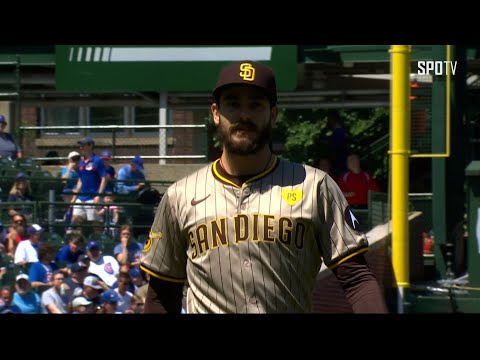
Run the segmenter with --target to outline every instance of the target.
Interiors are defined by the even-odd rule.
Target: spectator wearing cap
[[[70,299],[71,299],[77,294],[83,290],[83,284],[84,280],[88,273],[88,266],[83,263],[78,261],[72,264],[69,269],[69,275],[65,279],[65,284],[67,284],[69,288],[67,292]]]
[[[101,306],[100,296],[103,291],[108,290],[108,288],[104,282],[97,276],[93,274],[87,274],[83,281],[82,288],[75,289],[72,299],[72,303],[75,298],[82,296],[86,298],[87,300],[92,301],[94,307]]]
[[[132,281],[133,287],[133,291],[131,290],[134,293],[142,286],[147,283],[145,276],[145,271],[141,270],[139,266],[135,266],[137,267],[132,267],[130,270],[130,276]]]
[[[14,257],[14,263],[19,266],[22,266],[28,263],[33,263],[38,261],[38,252],[37,250],[40,243],[42,232],[43,234],[44,230],[39,224],[33,224],[27,228],[27,233],[29,236],[29,238],[20,242],[17,246]]]
[[[120,194],[137,196],[140,191],[145,188],[145,179],[143,159],[137,155],[131,160],[129,164],[125,165],[118,170],[116,181],[116,192]],[[126,207],[124,213],[127,223],[133,223],[136,209],[131,207]]]
[[[15,313],[21,313],[21,309],[16,305],[12,303],[13,297],[12,289],[10,285],[4,285],[0,290],[0,298],[3,302],[3,305],[0,305],[0,314]]]
[[[103,150],[99,155],[102,160],[103,160],[105,167],[105,168],[107,175],[107,183],[105,189],[105,193],[112,193],[114,192],[116,172],[115,168],[112,165],[112,154],[107,150]]]
[[[55,262],[61,266],[67,266],[75,263],[79,261],[79,257],[85,254],[85,248],[84,250],[85,243],[85,239],[83,235],[79,233],[74,233],[69,235],[68,240],[68,244],[63,245],[58,251],[55,258]]]
[[[82,255],[80,255],[78,259],[79,263],[80,263],[88,268],[90,264],[90,259],[88,255],[86,254]]]
[[[94,206],[88,205],[100,202],[100,198],[103,194],[107,183],[107,175],[104,163],[102,159],[94,152],[95,141],[90,137],[86,137],[78,141],[80,148],[80,152],[82,156],[80,160],[78,169],[79,173],[79,178],[73,192],[75,194],[72,200],[75,204],[73,211],[73,216],[72,220],[73,224],[79,224],[86,220],[94,223],[94,231],[102,232],[99,226],[101,218],[97,213]]]
[[[125,165],[119,169],[117,176],[117,180],[116,189],[118,193],[124,194],[128,194],[140,191],[145,185],[144,165],[142,157],[137,155],[133,158],[129,164]]]
[[[39,261],[31,264],[29,271],[29,278],[31,285],[33,289],[39,289],[41,293],[41,291],[46,290],[46,288],[53,285],[52,275],[54,271],[58,269],[57,265],[54,261],[56,250],[53,244],[48,242],[44,242],[38,245],[38,255]]]
[[[75,314],[80,314],[93,313],[92,306],[93,302],[89,300],[82,296],[81,296],[74,299],[71,304],[72,312],[70,313]]]
[[[26,314],[39,314],[42,312],[41,301],[39,294],[33,291],[32,291],[30,282],[27,274],[22,273],[16,276],[15,289],[16,290],[13,295],[13,299],[12,304],[14,304],[20,308],[21,313]]]
[[[80,153],[76,151],[73,151],[68,154],[68,164],[62,167],[60,172],[60,176],[62,181],[65,185],[63,191],[69,194],[74,190],[79,177],[78,171],[79,163],[81,158]]]
[[[16,213],[21,212],[24,214],[29,214],[33,211],[31,206],[22,206],[20,203],[31,203],[34,199],[31,188],[30,183],[28,179],[28,175],[20,171],[16,176],[13,184],[9,192],[7,200],[9,202],[16,202],[20,204],[18,204],[9,209],[9,211],[12,215]]]
[[[66,286],[64,282],[65,277],[63,273],[59,270],[55,270],[52,276],[52,286],[41,294],[42,312],[50,314],[64,314],[68,313],[68,308],[69,300],[66,291]]]
[[[110,289],[101,294],[101,299],[102,309],[98,312],[96,313],[111,314],[118,314],[122,313],[122,312],[118,310],[118,303],[120,299],[119,298],[118,293],[114,290]]]
[[[22,157],[22,152],[21,148],[16,141],[13,135],[7,132],[6,131],[7,123],[5,115],[0,115],[0,158],[5,158],[16,159]]]
[[[90,259],[90,263],[88,271],[90,274],[94,274],[98,276],[110,289],[117,279],[117,276],[120,270],[120,266],[117,260],[113,256],[109,255],[103,255],[101,249],[100,244],[96,241],[90,241],[87,245],[87,254]]]

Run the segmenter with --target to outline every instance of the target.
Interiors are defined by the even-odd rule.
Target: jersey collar
[[[263,177],[267,175],[272,172],[278,166],[279,160],[277,156],[273,154],[272,160],[267,168],[260,173],[238,177],[233,176],[229,174],[221,167],[220,163],[220,159],[215,160],[212,166],[212,170],[214,177],[222,182],[233,186],[239,188],[248,183],[250,183]]]

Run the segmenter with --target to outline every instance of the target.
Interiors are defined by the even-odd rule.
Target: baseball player
[[[357,230],[358,224],[337,184],[324,172],[316,168],[282,159],[272,154],[269,145],[273,126],[277,116],[277,97],[275,75],[270,67],[251,61],[230,63],[221,70],[213,93],[214,101],[211,107],[214,122],[223,145],[223,153],[219,159],[171,185],[162,198],[141,257],[141,268],[150,275],[145,312],[181,312],[183,285],[188,284],[186,303],[187,313],[300,313],[312,311],[312,296],[322,261],[333,271],[341,283],[354,312],[387,312],[381,290],[374,276],[366,264],[363,254],[368,248],[367,238]]]

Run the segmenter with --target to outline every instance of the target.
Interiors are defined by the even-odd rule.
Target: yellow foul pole
[[[391,147],[390,151],[392,168],[391,177],[392,184],[391,189],[392,193],[391,200],[392,238],[392,259],[394,275],[397,285],[399,298],[398,305],[398,312],[403,314],[404,288],[410,287],[409,260],[409,229],[408,216],[409,166],[408,162],[410,153],[410,86],[409,81],[411,47],[407,45],[392,45],[390,49],[391,57],[391,74],[392,78],[391,85]]]

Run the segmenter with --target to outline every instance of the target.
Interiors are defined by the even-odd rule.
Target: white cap
[[[76,297],[72,302],[72,307],[82,306],[81,305],[87,306],[93,303],[92,302],[92,301],[87,300],[85,297],[81,296],[80,297]]]
[[[73,151],[68,154],[68,158],[70,159],[76,156],[80,156],[80,155],[77,151]]]
[[[95,276],[91,275],[90,275],[86,277],[85,278],[83,284],[84,286],[88,286],[98,290],[103,289],[99,282],[99,278]]]
[[[22,279],[24,279],[28,281],[29,280],[29,276],[26,274],[22,273],[16,276],[16,280],[17,282]]]

